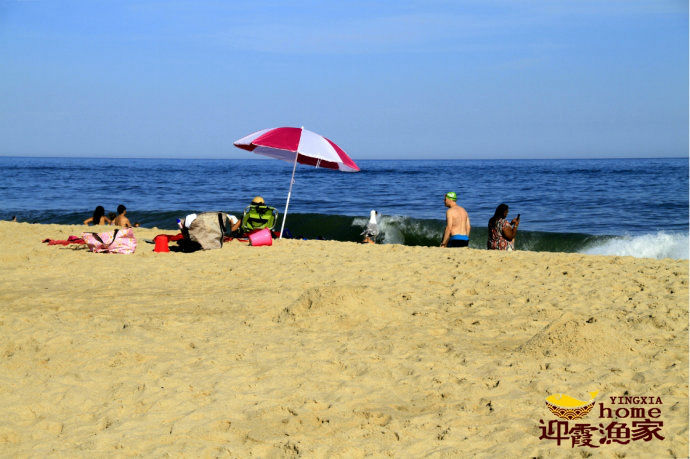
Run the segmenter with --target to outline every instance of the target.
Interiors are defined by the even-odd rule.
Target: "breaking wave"
[[[631,256],[642,258],[652,258],[661,259],[665,258],[688,259],[690,247],[688,234],[657,232],[657,233],[641,235],[627,235],[619,237],[612,237],[604,240],[598,241],[579,251],[582,253],[604,255]]]

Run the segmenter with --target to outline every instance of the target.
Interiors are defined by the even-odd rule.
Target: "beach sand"
[[[81,234],[85,227],[0,222],[0,451],[7,456],[106,456],[113,455],[279,457],[290,455],[360,457],[366,454],[404,456],[541,456],[688,456],[688,261],[524,252],[502,253],[468,249],[450,249],[289,240],[278,241],[271,247],[250,247],[235,240],[216,251],[158,254],[143,239],[171,231],[135,229],[140,244],[134,255],[92,254],[80,246],[49,246],[40,240]],[[540,440],[540,423],[557,419],[545,407],[545,397],[562,392],[586,401],[591,390],[600,390],[595,401],[610,404],[610,396],[660,396],[661,415],[663,439],[571,448],[571,441]],[[577,422],[599,425],[597,405],[589,416]]]

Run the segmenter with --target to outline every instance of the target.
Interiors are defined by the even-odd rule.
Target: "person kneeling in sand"
[[[451,191],[446,194],[444,198],[444,205],[449,208],[446,212],[446,226],[442,242],[440,247],[468,247],[470,231],[471,229],[469,216],[463,207],[456,204],[457,198],[456,193]]]
[[[225,214],[227,225],[226,231],[230,234],[232,234],[238,231],[242,222],[235,215],[229,214]]]
[[[118,215],[113,219],[112,224],[117,226],[121,226],[127,228],[131,228],[132,226],[129,220],[126,216],[126,207],[120,203],[117,208]]]
[[[240,226],[241,222],[237,217],[231,214],[227,213],[223,213],[224,219],[225,228],[225,232],[231,234],[238,230]],[[189,229],[193,221],[197,219],[197,214],[193,213],[186,216],[183,220],[178,218],[178,225],[181,230],[185,230]]]

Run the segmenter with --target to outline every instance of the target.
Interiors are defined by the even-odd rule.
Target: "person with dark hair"
[[[112,224],[117,226],[121,226],[127,228],[131,228],[132,226],[128,218],[125,216],[126,212],[126,207],[120,203],[117,208],[117,212],[118,214],[113,221]]]
[[[515,250],[514,245],[518,227],[520,222],[520,214],[508,223],[507,219],[509,208],[506,204],[502,203],[496,209],[494,216],[488,221],[488,234],[487,249],[492,250],[505,250],[510,251]]]
[[[104,209],[102,206],[97,206],[93,212],[93,216],[85,220],[83,224],[87,225],[90,223],[93,225],[102,225],[111,224],[111,220],[106,217]]]
[[[468,247],[469,243],[469,238],[471,226],[469,217],[465,209],[457,204],[457,193],[450,191],[444,195],[444,203],[447,208],[446,215],[446,226],[441,244],[441,247]]]

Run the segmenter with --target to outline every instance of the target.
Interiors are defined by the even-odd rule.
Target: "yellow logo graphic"
[[[570,420],[580,419],[588,414],[594,405],[594,399],[597,395],[599,391],[589,392],[590,400],[584,401],[563,394],[553,394],[546,398],[546,404],[549,410],[555,415],[563,419]]]

